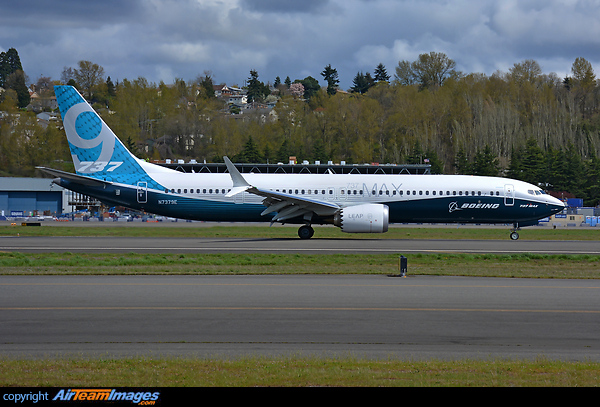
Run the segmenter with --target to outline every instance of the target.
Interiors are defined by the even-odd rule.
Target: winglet
[[[232,180],[233,186],[232,190],[227,193],[224,197],[231,197],[247,190],[252,187],[244,178],[231,161],[227,156],[223,156],[224,160]]]

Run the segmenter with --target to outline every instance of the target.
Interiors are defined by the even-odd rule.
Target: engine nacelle
[[[341,209],[334,217],[334,225],[340,227],[344,233],[383,233],[388,231],[389,219],[389,209],[387,205],[379,204],[365,204],[361,205],[351,206]]]

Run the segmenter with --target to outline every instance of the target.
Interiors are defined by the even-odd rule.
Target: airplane
[[[314,234],[313,224],[333,224],[346,233],[385,233],[391,223],[445,223],[512,224],[510,238],[517,241],[521,227],[537,224],[538,220],[562,211],[565,206],[563,202],[551,196],[535,185],[512,179],[497,177],[455,175],[323,174],[242,174],[228,157],[223,157],[229,173],[184,173],[139,159],[130,152],[73,86],[55,86],[55,92],[75,168],[76,174],[44,167],[35,167],[55,177],[52,182],[67,189],[93,197],[110,206],[120,206],[174,218],[205,221],[262,222],[299,224],[298,237],[309,240]]]

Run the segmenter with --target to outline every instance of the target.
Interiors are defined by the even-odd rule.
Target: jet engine
[[[334,225],[340,227],[344,233],[383,233],[388,231],[389,219],[389,209],[387,205],[379,204],[365,204],[353,206],[345,207],[335,214],[334,219]]]

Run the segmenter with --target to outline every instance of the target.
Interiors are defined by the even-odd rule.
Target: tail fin
[[[100,117],[84,99],[75,88],[68,86],[54,86],[55,93],[61,114],[75,168],[77,174],[107,181],[117,182],[135,185],[140,181],[147,182],[151,180],[137,158],[132,154],[127,149]]]

